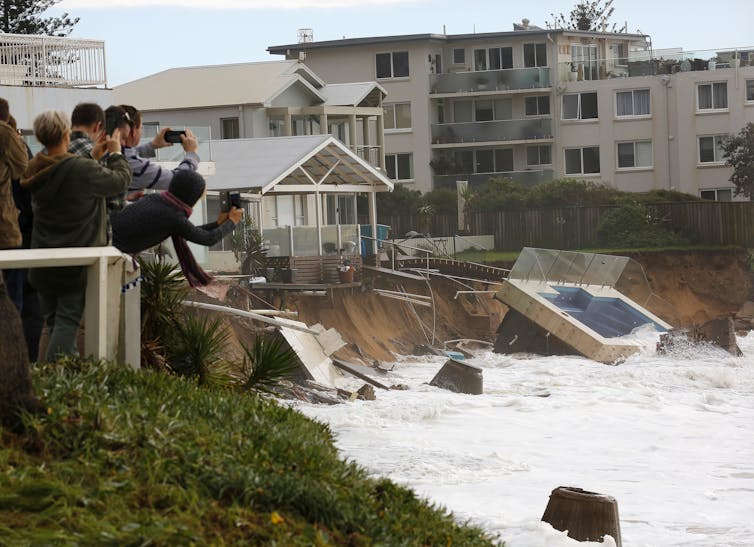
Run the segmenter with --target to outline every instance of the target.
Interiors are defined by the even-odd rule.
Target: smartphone
[[[176,131],[171,130],[165,132],[164,137],[166,142],[171,143],[181,143],[181,136],[186,134],[186,130]]]
[[[230,192],[229,195],[229,200],[231,207],[242,208],[240,192]]]
[[[240,192],[234,192],[227,191],[223,192],[220,192],[220,208],[221,212],[229,212],[232,207],[242,208],[241,201]]]
[[[106,134],[111,136],[113,132],[117,127],[119,120],[119,116],[117,112],[106,112],[105,128]]]

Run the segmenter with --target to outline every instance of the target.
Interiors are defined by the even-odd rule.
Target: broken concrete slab
[[[483,373],[481,368],[453,359],[449,359],[435,376],[428,384],[458,393],[473,394],[483,394]]]
[[[349,373],[354,376],[367,382],[372,385],[381,389],[390,389],[388,386],[375,379],[370,376],[374,371],[372,368],[343,361],[339,359],[333,359],[334,366]]]
[[[288,319],[280,318],[278,322],[284,324],[279,327],[279,331],[299,359],[308,378],[326,386],[333,387],[339,375],[330,358],[323,349],[316,335],[301,331],[302,327],[307,327],[304,323]],[[300,330],[293,330],[296,326]]]
[[[720,317],[707,322],[701,325],[695,325],[688,328],[674,329],[661,336],[657,346],[658,353],[664,353],[678,345],[679,341],[692,344],[707,343],[719,346],[734,356],[742,356],[743,354],[737,344],[735,330],[733,317]]]

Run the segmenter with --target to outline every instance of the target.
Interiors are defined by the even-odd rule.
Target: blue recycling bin
[[[377,238],[382,241],[378,241],[378,249],[383,248],[384,244],[382,240],[386,240],[389,234],[390,226],[387,225],[377,224]],[[361,255],[365,257],[371,254],[371,240],[361,238]],[[363,236],[372,237],[372,226],[367,224],[368,225],[360,225],[360,235]]]

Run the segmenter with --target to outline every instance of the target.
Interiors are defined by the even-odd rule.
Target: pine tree
[[[751,200],[754,195],[754,123],[748,123],[738,134],[730,135],[722,140],[720,145],[726,164],[732,167],[733,172],[729,180],[736,186],[735,195],[742,194]]]
[[[5,33],[20,34],[37,34],[62,37],[69,35],[80,18],[71,18],[68,13],[64,13],[59,17],[42,17],[43,13],[61,0],[0,0],[0,30]]]
[[[596,31],[603,32],[607,31],[616,32],[625,32],[626,28],[617,29],[615,22],[608,29],[609,21],[615,9],[612,5],[614,0],[606,0],[603,5],[603,0],[591,0],[577,3],[570,12],[568,18],[562,13],[558,15],[551,14],[553,21],[547,23],[547,28],[559,28],[569,30]]]

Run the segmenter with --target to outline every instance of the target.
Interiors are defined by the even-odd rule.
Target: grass
[[[178,545],[201,544],[296,545],[464,545],[491,545],[495,541],[476,528],[456,521],[448,512],[418,499],[414,493],[389,481],[370,477],[363,469],[338,457],[329,428],[262,396],[213,387],[198,387],[195,381],[152,371],[135,372],[122,366],[82,361],[70,361],[36,368],[34,373],[35,387],[49,408],[47,415],[28,417],[26,434],[18,436],[1,430],[0,436],[0,545]]]

